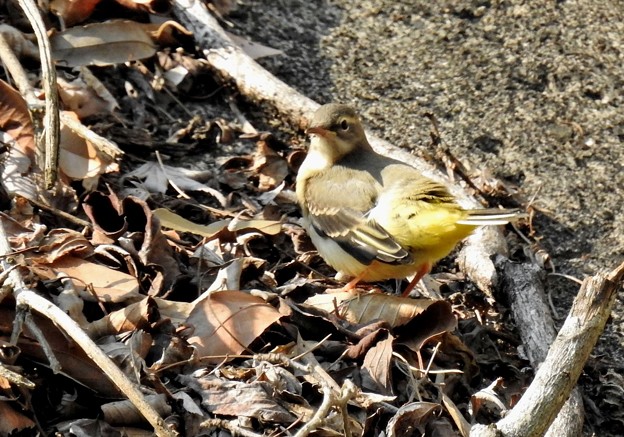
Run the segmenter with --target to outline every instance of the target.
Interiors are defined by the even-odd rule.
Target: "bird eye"
[[[349,129],[349,125],[346,119],[343,119],[340,124],[340,127],[345,131]]]

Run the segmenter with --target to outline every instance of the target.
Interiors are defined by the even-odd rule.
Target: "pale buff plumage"
[[[328,104],[318,109],[307,131],[311,139],[308,154],[298,172],[296,192],[302,209],[305,225],[314,244],[325,261],[337,270],[355,278],[346,288],[352,288],[360,280],[368,282],[416,275],[413,285],[425,274],[429,272],[433,264],[450,253],[457,244],[480,225],[504,224],[520,215],[515,211],[485,209],[479,210],[465,210],[458,205],[453,197],[443,185],[424,177],[413,167],[375,152],[367,141],[363,128],[354,110],[346,105]]]

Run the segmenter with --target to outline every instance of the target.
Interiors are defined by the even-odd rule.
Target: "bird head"
[[[315,113],[306,134],[311,135],[310,151],[319,153],[334,163],[346,155],[360,148],[365,148],[370,149],[364,130],[355,111],[350,107],[346,105],[332,103],[321,106]]]

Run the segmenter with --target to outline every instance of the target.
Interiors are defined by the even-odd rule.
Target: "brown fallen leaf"
[[[360,294],[348,291],[343,292],[320,294],[315,295],[306,300],[305,304],[330,312],[339,307],[340,315],[353,324],[367,323],[375,320],[383,320],[391,327],[403,325],[428,308],[434,301],[430,299],[414,299],[380,293]]]
[[[49,320],[37,315],[33,314],[34,321],[44,334],[47,341],[56,358],[61,363],[61,373],[80,383],[103,396],[116,398],[120,397],[120,393],[114,384],[110,381],[99,367],[86,355],[84,351],[73,343],[68,341],[66,336]],[[27,357],[34,361],[47,365],[48,360],[43,350],[32,334],[26,329],[19,338],[17,346],[21,349],[21,357]],[[15,309],[0,306],[0,333],[7,341],[13,329],[12,322],[15,317]]]
[[[453,313],[451,304],[446,301],[433,301],[425,310],[403,325],[395,328],[394,332],[397,336],[397,342],[408,347],[415,352],[419,352],[423,345],[440,335],[452,332],[457,326],[457,319]]]
[[[283,316],[273,307],[260,298],[241,291],[220,291],[206,294],[194,302],[194,307],[184,324],[190,329],[185,334],[188,342],[195,347],[198,357],[208,358],[211,362],[222,362],[227,355],[238,355],[246,351],[248,346],[271,325]]]
[[[386,331],[385,338],[378,342],[376,345],[369,349],[365,356],[361,369],[362,381],[362,388],[366,391],[370,391],[384,395],[390,396],[394,394],[392,389],[391,366],[393,350],[393,344],[394,338],[390,333]]]
[[[231,232],[240,232],[250,230],[256,230],[268,235],[275,235],[279,234],[282,228],[282,223],[279,221],[256,219],[247,220],[243,219],[229,220],[231,219],[217,221],[207,225],[200,225],[192,222],[164,208],[153,210],[154,215],[159,218],[162,226],[173,229],[180,232],[188,232],[203,236],[210,239],[214,238],[224,231]]]
[[[119,108],[119,104],[113,96],[93,73],[86,67],[77,68],[81,74],[70,81],[65,79],[59,75],[57,80],[59,95],[66,109],[73,112],[81,119],[98,114],[108,114]]]
[[[229,381],[210,375],[197,378],[193,376],[181,375],[177,378],[202,397],[202,407],[213,414],[221,416],[248,417],[255,418],[262,422],[270,422],[289,423],[296,418],[276,402],[272,386],[265,382],[255,381],[247,382]]]
[[[266,139],[262,136],[257,142],[257,148],[254,157],[254,162],[251,171],[258,176],[258,189],[263,192],[273,189],[283,182],[289,173],[288,162],[271,148],[270,148]]]
[[[27,417],[13,408],[12,403],[0,399],[0,416],[3,420],[0,420],[0,435],[7,436],[20,432],[27,428],[35,428],[35,423]],[[19,408],[17,404],[14,405]]]
[[[125,244],[124,248],[137,260],[142,264],[137,274],[142,277],[142,284],[144,288],[149,290],[148,294],[155,295],[169,288],[181,274],[172,249],[161,229],[159,220],[152,213],[146,202],[133,196],[129,196],[122,200],[113,193],[106,194],[98,192],[92,192],[86,197],[83,203],[83,209],[92,222],[94,227],[92,241],[93,245],[102,244],[110,244],[116,242],[123,236],[133,240],[131,245]]]
[[[148,58],[156,54],[156,47],[151,37],[139,23],[127,20],[116,20],[100,23],[96,23],[78,27],[73,27],[63,31],[53,33],[50,37],[52,56],[55,61],[63,65],[73,67],[89,65],[102,66],[120,64],[129,61]]]
[[[142,300],[131,304],[112,312],[101,318],[92,322],[88,327],[87,332],[93,338],[98,338],[107,335],[111,335],[143,329],[156,320],[158,312],[157,304],[153,298],[146,297]]]
[[[87,300],[93,300],[95,296],[100,302],[131,302],[144,298],[139,292],[139,285],[137,279],[129,275],[83,259],[70,256],[66,256],[49,264],[35,264],[29,267],[34,273],[45,279],[57,279],[61,273],[70,278],[75,288],[80,291],[81,297]],[[87,285],[92,288],[94,295],[86,291]]]
[[[386,433],[388,437],[399,437],[411,435],[425,435],[425,431],[424,427],[431,418],[434,413],[441,410],[441,406],[437,403],[423,402],[413,402],[401,406],[395,414],[389,421],[386,428]]]
[[[73,26],[73,25],[84,21],[90,17],[94,10],[101,0],[52,0],[49,6],[51,11],[64,21],[65,26]]]

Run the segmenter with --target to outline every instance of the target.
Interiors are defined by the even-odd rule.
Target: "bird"
[[[420,279],[431,271],[433,265],[447,255],[479,226],[505,224],[522,216],[519,210],[485,209],[463,209],[445,185],[424,176],[415,168],[398,160],[376,153],[371,146],[356,111],[350,106],[338,103],[329,103],[319,107],[313,115],[306,132],[310,139],[308,152],[298,171],[296,179],[296,196],[302,212],[303,224],[320,256],[338,272],[352,278],[342,289],[353,290],[359,282],[375,282],[388,279],[402,279],[415,275],[401,295],[408,296]]]

